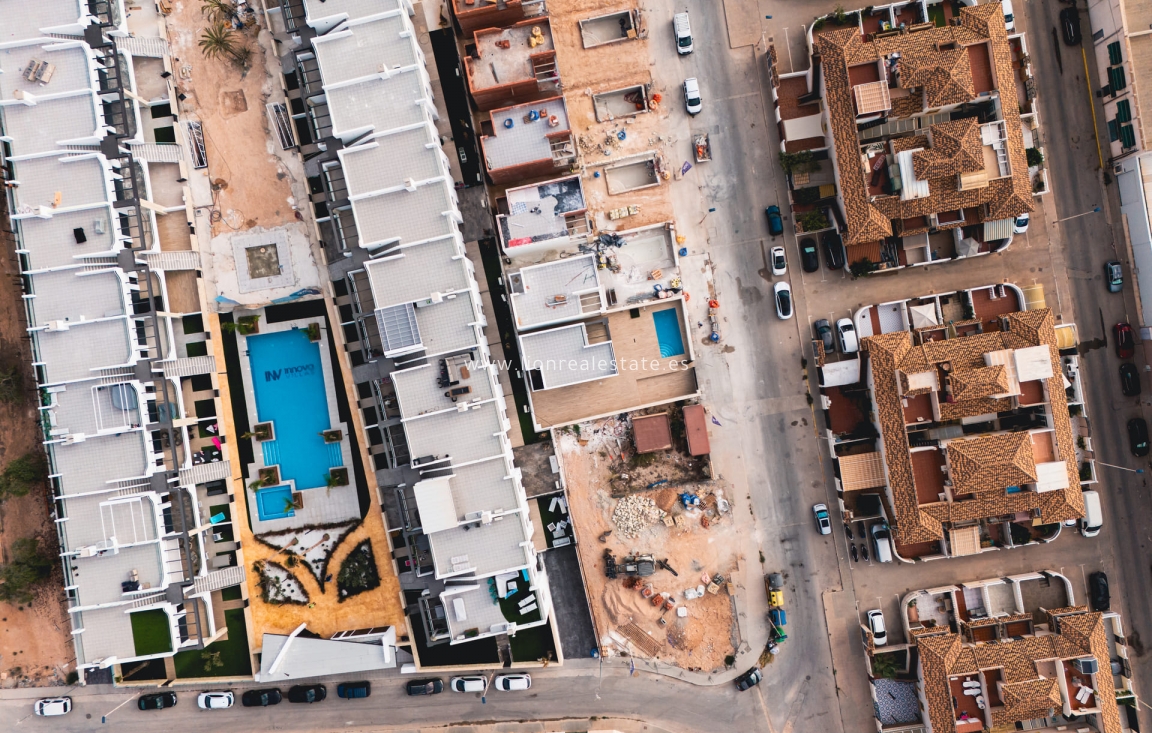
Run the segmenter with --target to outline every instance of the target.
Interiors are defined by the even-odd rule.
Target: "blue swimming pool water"
[[[685,353],[685,351],[676,309],[674,307],[653,312],[653,317],[661,358],[666,358],[680,355]]]
[[[259,519],[264,521],[294,516],[294,510],[286,508],[292,497],[292,490],[290,486],[285,485],[261,489],[256,491],[256,501]]]
[[[295,481],[297,490],[326,486],[326,477],[329,467],[340,464],[339,451],[324,443],[321,432],[330,429],[327,394],[320,357],[319,344],[310,342],[303,329],[247,337],[248,358],[250,362],[259,422],[274,422],[275,440],[261,443],[266,465],[279,465],[282,479]]]

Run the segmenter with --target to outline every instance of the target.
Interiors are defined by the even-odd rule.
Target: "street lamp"
[[[1145,473],[1144,469],[1134,469],[1116,465],[1107,463],[1097,460],[1095,460],[1096,465],[1100,465],[1140,474]]]
[[[1102,211],[1102,207],[1098,206],[1091,210],[1075,215],[1059,219],[1058,219],[1053,223],[1058,223],[1100,212]]]

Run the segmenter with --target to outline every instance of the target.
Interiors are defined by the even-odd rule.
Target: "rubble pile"
[[[643,530],[649,526],[663,519],[666,513],[658,507],[651,498],[639,495],[629,495],[619,500],[613,512],[612,518],[617,527],[620,536],[627,538],[634,538]]]

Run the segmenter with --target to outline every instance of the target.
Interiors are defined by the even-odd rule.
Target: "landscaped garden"
[[[243,609],[232,609],[224,612],[228,631],[226,639],[215,642],[202,649],[193,649],[177,653],[173,659],[177,678],[220,677],[244,677],[252,675],[251,660],[248,649],[247,632]]]
[[[370,540],[365,540],[360,543],[350,552],[341,565],[337,579],[338,598],[341,603],[348,598],[377,588],[381,584]]]
[[[347,535],[359,526],[360,520],[341,523],[307,526],[296,529],[273,532],[256,535],[257,540],[280,551],[285,557],[283,565],[289,568],[295,567],[298,563],[306,566],[315,578],[323,593],[327,579],[328,567],[331,556],[335,549]]]
[[[157,609],[130,614],[136,656],[144,656],[167,653],[171,651],[171,628],[168,615],[163,611]]]

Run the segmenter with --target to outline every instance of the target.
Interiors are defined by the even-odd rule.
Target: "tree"
[[[895,655],[888,653],[874,655],[872,662],[873,673],[875,677],[878,677],[891,679],[895,677],[898,671],[897,662]]]
[[[13,542],[10,553],[11,561],[0,568],[0,601],[27,603],[33,599],[32,588],[38,583],[50,576],[53,565],[52,558],[40,550],[37,538],[22,538]]]
[[[251,52],[243,43],[237,33],[221,22],[216,22],[202,32],[199,42],[200,47],[205,57],[214,59],[223,56],[228,56],[235,62],[241,64],[246,63]]]
[[[849,264],[849,269],[854,279],[870,274],[878,269],[878,264],[871,261],[869,257],[865,257]]]
[[[33,486],[41,481],[44,474],[44,464],[41,456],[31,452],[11,461],[0,475],[0,501],[10,498],[25,496]]]
[[[813,153],[809,150],[805,150],[797,153],[791,153],[783,152],[779,153],[779,161],[782,168],[787,174],[800,173],[810,173],[820,170],[820,163],[814,159]]]
[[[1044,162],[1044,155],[1042,151],[1034,147],[1026,149],[1026,157],[1028,168],[1042,166]]]
[[[799,222],[804,232],[809,232],[818,231],[829,227],[830,225],[828,220],[824,213],[820,211],[810,211],[802,214],[798,217]]]
[[[236,7],[234,3],[230,0],[202,0],[202,13],[210,19],[213,23],[220,24],[225,24],[235,15]]]

